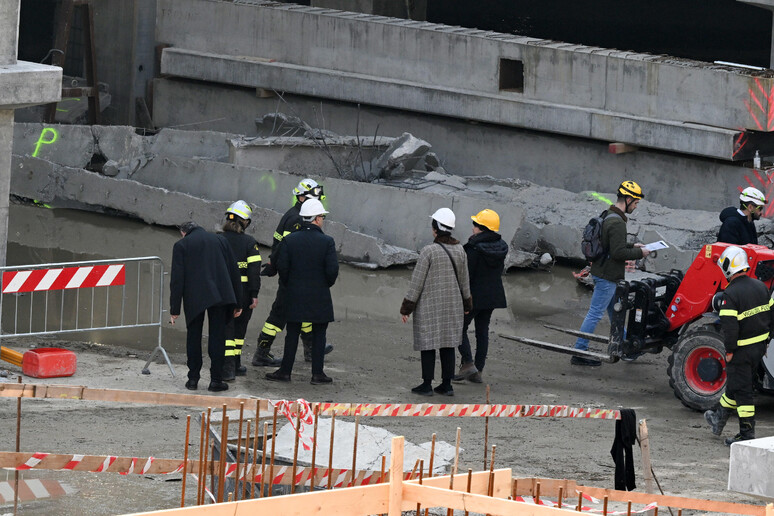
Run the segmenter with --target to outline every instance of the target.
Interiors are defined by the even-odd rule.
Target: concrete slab
[[[0,67],[0,106],[6,109],[14,109],[44,103],[55,102],[61,99],[61,85],[62,69],[57,67],[21,61],[14,64],[6,64]]]
[[[609,141],[619,141],[638,145],[730,160],[735,157],[736,143],[740,133],[739,129],[695,124],[584,106],[563,105],[527,98],[520,94],[506,91],[486,94],[447,87],[431,86],[370,75],[309,67],[275,61],[255,60],[177,48],[165,48],[162,55],[162,73],[180,77],[232,85],[272,89],[325,98],[419,111],[442,115]],[[597,90],[591,82],[586,92],[590,95]]]
[[[774,437],[767,437],[731,444],[728,483],[728,489],[734,491],[763,498],[770,502],[774,500]]]
[[[385,455],[388,466],[390,461],[391,441],[396,435],[384,429],[361,424],[358,428],[356,470],[381,471],[381,457]],[[333,461],[333,468],[352,469],[355,423],[337,419],[334,426]],[[410,472],[418,460],[424,460],[425,472],[429,467],[431,442],[425,442],[418,445],[406,441],[404,449],[404,471]],[[318,422],[318,440],[316,464],[327,467],[330,450],[331,418],[319,417]],[[448,473],[454,461],[455,445],[436,440],[433,467],[434,475]],[[276,435],[275,456],[279,456],[292,463],[295,445],[295,431],[289,423],[283,426]],[[312,450],[305,450],[299,444],[298,455],[298,462],[303,465],[311,465]],[[460,458],[464,451],[461,447]]]

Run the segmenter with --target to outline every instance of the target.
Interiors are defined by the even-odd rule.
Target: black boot
[[[226,356],[224,362],[222,377],[222,381],[235,381],[235,370],[236,364],[234,356]]]
[[[706,410],[704,414],[705,419],[710,426],[713,434],[717,436],[720,436],[730,416],[733,414],[733,410],[725,407],[719,406],[716,410]]]
[[[740,418],[739,422],[740,432],[732,438],[727,438],[724,443],[728,446],[736,442],[737,442],[755,439],[755,434],[754,430],[755,426],[755,421],[754,417],[750,417]]]
[[[235,356],[236,367],[235,368],[235,376],[246,376],[247,368],[241,364],[241,354]]]
[[[258,338],[258,345],[252,360],[252,366],[260,366],[279,367],[282,362],[282,357],[276,358],[270,353],[271,346],[275,337],[262,332],[261,333]]]

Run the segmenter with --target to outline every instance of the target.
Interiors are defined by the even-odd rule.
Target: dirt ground
[[[335,379],[331,386],[310,386],[310,368],[299,355],[291,384],[271,383],[262,376],[271,369],[248,367],[248,376],[236,380],[225,394],[280,399],[339,402],[440,403],[484,403],[486,383],[491,387],[491,403],[519,404],[565,404],[569,406],[635,409],[638,418],[648,420],[653,469],[666,494],[755,503],[761,502],[726,490],[730,450],[710,433],[701,414],[683,407],[671,391],[666,374],[668,354],[642,356],[638,361],[585,369],[570,365],[568,357],[499,338],[500,332],[571,345],[572,339],[543,328],[543,323],[578,328],[590,301],[590,291],[576,284],[569,267],[555,267],[552,272],[509,272],[504,278],[509,309],[496,311],[491,328],[492,339],[483,384],[455,385],[455,397],[416,397],[409,390],[420,382],[419,353],[412,350],[412,324],[401,324],[398,310],[412,271],[405,269],[366,271],[344,266],[333,292],[336,318],[327,335],[336,348],[326,359],[326,372]],[[197,421],[200,410],[178,407],[57,400],[22,400],[21,451],[168,458],[183,457],[186,415]],[[495,466],[512,468],[514,475],[576,479],[581,484],[613,488],[614,467],[610,454],[614,436],[614,421],[545,418],[491,419],[488,443],[497,445]],[[11,206],[10,235],[23,243],[9,245],[9,263],[45,263],[80,259],[159,255],[167,264],[177,232],[134,222],[61,210],[40,210]],[[78,372],[71,378],[30,381],[106,388],[185,393],[184,332],[165,323],[163,341],[174,362],[178,377],[173,378],[164,363],[151,364],[151,376],[140,372],[155,343],[155,331],[127,333],[118,330],[83,336],[93,344],[37,340],[38,345],[61,345],[77,352]],[[180,475],[156,476],[29,471],[21,477],[55,479],[75,487],[78,493],[56,499],[22,503],[20,515],[76,514],[86,516],[130,513],[176,507],[180,502]],[[462,432],[461,470],[483,468],[485,420],[476,418],[372,418],[364,418],[360,423],[383,427],[416,443],[429,441],[434,431],[441,440],[454,444],[457,426]],[[248,361],[276,290],[276,279],[266,279],[246,339]],[[17,400],[4,398],[0,420],[5,452],[14,450]],[[774,398],[760,397],[758,403],[756,432],[760,437],[774,435]],[[635,452],[638,490],[644,490],[639,452]],[[109,257],[98,234],[109,226]],[[3,341],[4,345],[23,351],[30,341]],[[198,448],[199,424],[192,424],[191,447]],[[19,370],[7,364],[10,376],[1,380],[16,382]],[[67,228],[67,237],[62,239],[52,227]],[[732,419],[725,434],[736,433],[736,421]],[[282,338],[273,348],[281,355]],[[0,506],[0,513],[12,511],[7,504]],[[608,329],[601,324],[597,331],[603,335]],[[210,379],[204,372],[200,388]],[[213,407],[218,407],[218,396],[213,394]],[[51,242],[43,248],[36,241]]]
[[[648,355],[636,361],[587,369],[570,366],[568,357],[530,348],[494,336],[484,377],[491,389],[492,403],[567,404],[573,406],[636,409],[637,417],[648,419],[654,471],[665,493],[732,501],[756,501],[726,490],[729,450],[709,432],[700,414],[682,407],[670,390],[666,375],[666,355]],[[298,360],[291,384],[274,384],[262,378],[267,369],[249,367],[248,376],[237,380],[227,394],[284,399],[302,398],[310,401],[480,403],[485,401],[485,385],[469,384],[455,385],[455,398],[417,398],[408,391],[419,382],[419,355],[411,350],[411,325],[402,325],[395,316],[394,320],[348,318],[330,325],[329,338],[337,346],[326,362],[326,370],[335,380],[331,386],[310,386],[310,366]],[[200,412],[182,407],[159,407],[73,401],[24,400],[22,406],[21,450],[57,453],[104,454],[182,458],[186,415]],[[496,465],[512,468],[515,475],[577,479],[579,483],[612,488],[614,468],[609,452],[615,431],[613,421],[545,418],[521,419],[490,419],[489,444],[497,444]],[[116,514],[174,507],[180,500],[179,474],[169,478],[158,476],[36,472],[24,474],[24,478],[56,478],[79,489],[80,493],[55,500],[23,504],[20,514]],[[44,381],[94,387],[185,393],[183,355],[171,350],[178,377],[173,378],[164,364],[153,364],[151,376],[139,374],[144,361],[136,351],[99,346],[69,345],[77,350],[79,369],[74,377]],[[453,443],[458,425],[462,430],[461,469],[482,469],[484,449],[484,420],[471,418],[367,418],[361,423],[384,427],[417,443],[429,440],[432,433],[437,431],[438,439]],[[516,322],[506,317],[494,320],[493,333],[518,333],[538,338],[548,337],[536,319],[525,317]],[[15,399],[6,399],[0,422],[8,451],[14,449]],[[774,434],[774,403],[769,399],[760,400],[758,435]],[[645,488],[638,462],[637,480],[639,489]],[[218,407],[217,396],[213,395],[213,407]],[[197,424],[191,434],[198,436]],[[199,444],[191,437],[191,447]],[[13,372],[8,380],[17,381]]]

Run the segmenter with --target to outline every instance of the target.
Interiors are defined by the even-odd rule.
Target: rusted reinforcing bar
[[[321,415],[351,416],[422,417],[507,417],[511,418],[528,417],[573,418],[620,420],[620,410],[576,407],[560,405],[484,404],[386,404],[364,403],[322,403],[312,402],[311,407]],[[13,397],[115,402],[199,407],[203,408],[226,405],[228,409],[237,410],[245,403],[245,410],[253,411],[254,399],[232,397],[110,389],[97,389],[80,386],[33,384],[0,384],[0,397]],[[259,405],[260,412],[273,410],[272,400],[261,399]]]

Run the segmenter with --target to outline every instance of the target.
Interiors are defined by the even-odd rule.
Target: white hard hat
[[[326,211],[323,205],[319,200],[313,198],[305,201],[301,206],[300,212],[300,216],[305,218],[314,217],[320,215],[324,215],[330,213]]]
[[[230,205],[226,212],[227,215],[232,214],[237,216],[245,220],[250,220],[252,215],[252,210],[246,202],[242,200],[238,200]]]
[[[744,249],[736,246],[730,246],[724,250],[717,262],[718,266],[722,271],[727,280],[728,279],[735,274],[749,269],[749,265],[747,255]]]
[[[322,186],[320,185],[314,180],[310,178],[306,178],[299,182],[299,184],[294,188],[293,193],[296,196],[306,195],[311,197],[320,198],[323,192]]]
[[[747,187],[741,192],[740,197],[740,201],[747,203],[747,202],[751,202],[759,206],[765,205],[767,201],[764,194],[756,188],[752,187]]]
[[[438,223],[441,230],[450,231],[455,227],[456,218],[453,212],[448,208],[440,208],[430,217]]]

